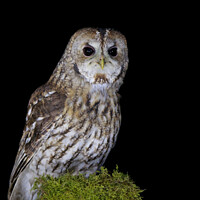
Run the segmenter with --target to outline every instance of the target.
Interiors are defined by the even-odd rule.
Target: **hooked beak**
[[[102,54],[100,61],[100,65],[103,71],[104,67],[104,58]]]

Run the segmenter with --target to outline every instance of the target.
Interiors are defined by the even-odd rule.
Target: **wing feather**
[[[19,145],[19,149],[16,158],[15,163],[11,174],[10,181],[9,192],[10,195],[19,176],[31,161],[34,155],[37,151],[40,146],[46,135],[48,135],[49,131],[59,117],[63,111],[65,105],[66,95],[58,92],[49,87],[44,85],[37,89],[33,94],[29,102],[28,109],[25,126],[21,140]]]

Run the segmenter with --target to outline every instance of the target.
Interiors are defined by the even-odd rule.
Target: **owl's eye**
[[[108,49],[108,54],[113,57],[117,56],[117,47],[112,47]]]
[[[83,48],[83,52],[85,56],[90,56],[94,54],[95,53],[95,49],[94,48],[90,46],[91,47],[87,46]]]

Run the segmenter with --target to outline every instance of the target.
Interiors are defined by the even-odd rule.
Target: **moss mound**
[[[118,171],[118,166],[110,175],[107,169],[102,167],[100,172],[97,174],[90,175],[87,179],[81,174],[77,176],[72,176],[69,172],[63,175],[58,178],[54,178],[49,176],[43,176],[37,179],[35,183],[33,189],[38,189],[38,200],[87,200],[141,200],[142,198],[139,194],[144,191],[137,187],[127,174],[124,174]]]

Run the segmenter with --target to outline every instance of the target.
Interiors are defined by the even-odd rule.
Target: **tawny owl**
[[[28,200],[36,198],[37,191],[31,191],[35,178],[44,174],[48,174],[55,177],[69,170],[74,174],[83,173],[87,176],[97,170],[105,161],[110,151],[114,145],[119,131],[121,118],[118,91],[123,81],[128,65],[128,52],[126,38],[120,33],[111,29],[100,29],[86,28],[78,31],[72,36],[61,59],[58,64],[48,82],[37,89],[32,95],[29,101],[25,127],[10,179],[8,198],[13,200],[18,199]]]

